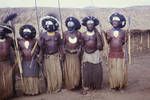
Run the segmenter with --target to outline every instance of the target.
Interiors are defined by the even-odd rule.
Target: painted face
[[[76,24],[72,21],[69,21],[67,24],[68,27],[74,27],[75,25]]]
[[[25,28],[23,31],[23,36],[25,39],[29,39],[31,35],[32,34],[30,29],[29,28]]]
[[[69,31],[73,31],[75,28],[75,23],[73,21],[69,21],[67,24],[67,26]]]
[[[113,20],[112,25],[114,28],[118,28],[119,24],[119,21],[114,21]]]
[[[112,25],[114,28],[118,28],[119,27],[120,19],[120,18],[116,16],[117,17],[113,17],[112,21]]]
[[[49,20],[45,22],[46,28],[46,30],[49,32],[53,32],[51,31],[55,30],[55,27],[52,21]]]
[[[91,32],[94,30],[94,21],[93,20],[89,20],[88,22],[87,20],[87,30]]]

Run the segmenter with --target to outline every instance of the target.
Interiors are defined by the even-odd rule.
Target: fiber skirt
[[[6,99],[12,96],[13,94],[13,69],[11,65],[10,66],[9,62],[5,61],[6,62],[0,62],[0,100],[2,99]]]
[[[111,89],[115,88],[119,88],[120,89],[126,86],[127,84],[127,67],[125,63],[125,59],[121,58],[123,59],[119,58],[109,58],[109,69],[108,67],[109,71],[108,69],[109,76],[109,80],[110,88],[113,88]]]
[[[64,74],[63,72],[64,76],[64,83],[66,88],[69,89],[73,89],[79,86],[80,80],[80,63],[79,56],[76,54],[71,54],[67,53],[66,56],[66,58],[64,62]]]
[[[59,57],[59,53],[55,53],[57,54],[49,55],[45,58],[45,64],[44,68],[45,66],[44,70],[46,78],[47,84],[47,92],[51,92],[49,93],[53,92],[57,92],[60,91],[61,87],[62,89],[62,73],[60,61]]]
[[[23,79],[24,83],[24,87],[23,88],[24,94],[31,95],[35,95],[39,93],[39,82],[38,77],[24,77]]]

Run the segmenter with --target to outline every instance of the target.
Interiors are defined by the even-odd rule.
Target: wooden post
[[[140,34],[140,51],[144,50],[143,49],[143,45],[142,47],[143,44],[143,41],[142,32]]]
[[[129,64],[131,64],[131,36],[129,31],[128,36],[128,47],[129,59]]]
[[[134,45],[135,41],[135,38],[133,34],[132,37],[132,45],[133,43],[132,48],[133,51],[131,52],[133,52],[132,57],[132,63],[134,63],[134,55],[133,55],[135,51],[135,43]]]
[[[131,20],[129,15],[128,19],[129,23],[128,21],[128,31],[127,35],[128,41],[128,46],[127,44],[128,48],[128,63],[131,64],[131,31],[130,26],[131,28],[130,24],[131,26]]]
[[[150,48],[150,39],[149,41],[150,37],[149,33],[148,31],[147,43],[147,48]]]
[[[134,53],[134,49],[135,47],[134,48],[135,44],[134,46],[135,39],[134,41],[134,36],[133,34],[132,42],[132,46],[133,48],[132,49]]]

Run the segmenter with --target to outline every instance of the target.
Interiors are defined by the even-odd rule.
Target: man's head
[[[59,23],[57,18],[53,16],[49,15],[44,17],[41,19],[42,28],[43,27],[46,31],[51,32],[53,32],[57,31],[59,27]]]
[[[87,16],[89,17],[85,17],[82,21],[82,25],[87,27],[87,30],[91,32],[93,31],[95,27],[99,24],[99,20],[96,18],[92,16]]]
[[[121,28],[125,27],[126,23],[126,21],[125,17],[121,14],[117,13],[113,13],[110,17],[110,19],[109,17],[111,25],[115,28]]]
[[[72,31],[79,30],[81,27],[79,20],[74,17],[68,17],[65,22],[65,24],[69,31]]]
[[[36,29],[31,25],[28,24],[24,25],[20,28],[19,32],[21,37],[23,37],[25,39],[31,39],[35,38],[36,34]]]
[[[4,39],[5,38],[7,34],[12,33],[13,30],[11,26],[6,24],[0,24],[0,39]]]

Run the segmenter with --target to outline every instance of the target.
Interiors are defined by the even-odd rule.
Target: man
[[[96,28],[96,27],[99,23],[99,20],[96,18],[92,16],[87,16],[89,17],[85,17],[82,21],[83,23],[81,24],[87,28],[87,31],[82,34],[83,46],[83,50],[82,65],[82,74],[83,94],[86,94],[89,89],[100,89],[102,84],[103,76],[102,61],[101,63],[100,51],[104,49],[103,48],[104,43],[103,39],[101,35]]]
[[[65,32],[64,33],[63,42],[65,58],[64,63],[64,79],[65,87],[68,89],[74,89],[79,86],[80,78],[80,64],[81,66],[80,59],[81,43],[81,33],[77,30],[79,30],[81,26],[79,20],[74,17],[68,17],[65,22],[66,26],[68,30]]]
[[[47,84],[47,92],[51,93],[55,92],[59,92],[61,90],[62,84],[62,73],[60,61],[61,52],[60,54],[61,46],[61,37],[60,33],[57,32],[59,27],[59,23],[56,17],[52,16],[53,15],[49,15],[47,16],[42,18],[41,20],[42,26],[46,31],[40,35],[40,39],[41,55],[41,62],[42,62],[44,66],[44,70],[46,78]]]
[[[14,79],[13,81],[14,60],[14,56],[13,49],[14,45],[13,44],[13,39],[7,34],[12,33],[13,30],[11,26],[6,24],[8,23],[7,22],[13,19],[14,18],[9,18],[7,17],[3,24],[0,24],[0,100],[7,99],[13,95],[14,83],[13,84]]]
[[[126,21],[125,17],[121,14],[117,13],[115,13],[110,16],[110,22],[113,27],[113,28],[107,31],[106,38],[109,45],[109,78],[110,88],[113,89],[117,90],[123,88],[127,85],[127,66],[125,64],[125,52],[123,50],[123,46],[125,43],[127,38],[126,37],[125,31],[122,30],[121,28],[122,28],[126,25]]]
[[[38,78],[39,74],[39,66],[37,60],[37,56],[39,52],[39,46],[38,48],[36,37],[35,39],[36,34],[36,30],[32,25],[26,24],[22,26],[19,31],[20,35],[23,38],[18,38],[18,44],[22,60],[23,77],[24,86],[23,87],[23,91],[25,95],[37,95],[39,92],[39,86],[38,88],[39,82]]]

